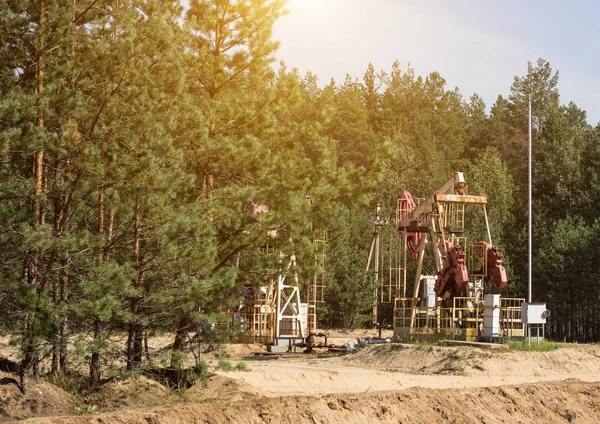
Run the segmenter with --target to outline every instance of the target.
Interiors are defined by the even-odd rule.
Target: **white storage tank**
[[[422,291],[421,300],[421,307],[426,308],[436,308],[436,294],[434,289],[436,278],[432,276],[426,276],[421,279],[421,287]]]
[[[499,332],[500,330],[500,294],[488,294],[484,296],[484,338],[489,341],[500,336]]]

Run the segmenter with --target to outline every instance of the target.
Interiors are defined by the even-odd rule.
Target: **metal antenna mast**
[[[531,90],[529,90],[529,99],[528,122],[529,126],[528,131],[528,303],[532,303],[532,122],[531,99]],[[528,85],[531,87],[531,78]]]

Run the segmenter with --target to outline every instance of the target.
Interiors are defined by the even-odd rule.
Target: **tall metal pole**
[[[377,308],[379,301],[379,268],[380,260],[379,256],[380,242],[380,232],[378,227],[376,227],[375,241],[374,262],[375,271],[374,275],[375,279],[375,290],[376,296],[374,310],[374,317],[375,323],[378,323],[378,319]]]
[[[528,196],[528,303],[532,303],[532,122],[531,99],[531,93],[529,93],[529,102],[528,121],[529,125],[528,132]]]

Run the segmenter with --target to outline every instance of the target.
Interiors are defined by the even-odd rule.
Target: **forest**
[[[600,201],[600,126],[589,125],[585,111],[558,95],[559,72],[543,59],[523,64],[523,74],[515,76],[507,97],[501,96],[488,108],[480,96],[449,87],[441,74],[417,75],[409,65],[396,61],[383,70],[375,69],[366,56],[364,75],[347,75],[343,81],[320,81],[279,61],[272,25],[285,11],[285,0],[192,0],[185,7],[176,0],[0,0],[0,334],[9,334],[21,353],[21,384],[45,362],[52,373],[65,372],[74,360],[88,363],[92,385],[100,381],[105,355],[121,355],[131,371],[143,366],[143,337],[156,332],[176,334],[173,351],[182,350],[182,333],[198,323],[218,323],[239,298],[244,286],[259,285],[274,258],[259,254],[266,244],[297,256],[302,278],[313,272],[313,230],[327,230],[327,302],[320,313],[323,327],[354,327],[366,323],[373,303],[373,285],[364,276],[376,205],[391,208],[404,189],[426,197],[455,171],[465,172],[470,192],[487,195],[494,242],[502,248],[509,273],[509,294],[522,297],[527,291],[527,173],[528,95],[532,98],[533,130],[533,300],[549,303],[548,336],[560,341],[591,342],[600,341],[600,291],[595,283],[600,274],[599,216],[594,206]],[[268,213],[252,214],[249,209],[266,205]]]

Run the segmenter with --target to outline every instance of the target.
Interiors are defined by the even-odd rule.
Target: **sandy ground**
[[[241,382],[242,387],[261,395],[271,397],[286,395],[322,395],[340,393],[358,393],[401,390],[416,387],[436,389],[457,388],[490,387],[575,379],[588,382],[600,382],[600,346],[571,346],[548,352],[492,351],[467,347],[414,346],[393,344],[369,347],[355,354],[339,357],[310,357],[302,356],[266,361],[248,361],[250,371],[241,373],[218,373]]]
[[[223,356],[233,363],[244,361],[249,371],[226,371],[215,370],[206,387],[196,386],[188,390],[183,397],[171,393],[158,383],[141,378],[135,381],[115,381],[103,388],[101,394],[90,401],[99,407],[94,415],[76,415],[76,400],[44,381],[33,389],[52,395],[50,401],[42,402],[37,395],[26,399],[20,395],[8,374],[0,375],[0,418],[23,417],[34,415],[41,417],[29,421],[39,423],[215,423],[243,422],[252,423],[319,423],[336,422],[353,423],[390,422],[425,423],[430,422],[483,423],[577,422],[596,423],[600,414],[600,345],[565,345],[557,350],[545,352],[502,350],[486,350],[478,348],[407,345],[399,344],[371,345],[354,353],[343,356],[313,355],[290,355],[268,360],[251,360],[253,353],[265,350],[260,345],[224,345],[220,352],[206,357],[213,365]],[[329,340],[337,343],[374,334],[359,331],[350,333],[332,333]],[[27,410],[27,404],[37,404],[36,411]]]
[[[282,361],[254,364],[250,365],[251,371],[242,373],[217,373],[240,381],[254,393],[271,397],[286,395],[320,395],[342,393],[359,393],[400,390],[415,387],[438,389],[457,388],[487,387],[575,379],[592,382],[600,382],[600,369],[596,368],[589,371],[580,370],[575,373],[561,372],[554,370],[533,374],[527,370],[523,373],[513,373],[488,371],[479,373],[465,373],[446,375],[409,374],[400,372],[392,372],[374,368],[365,368],[340,364],[334,360],[321,360],[308,362]]]

